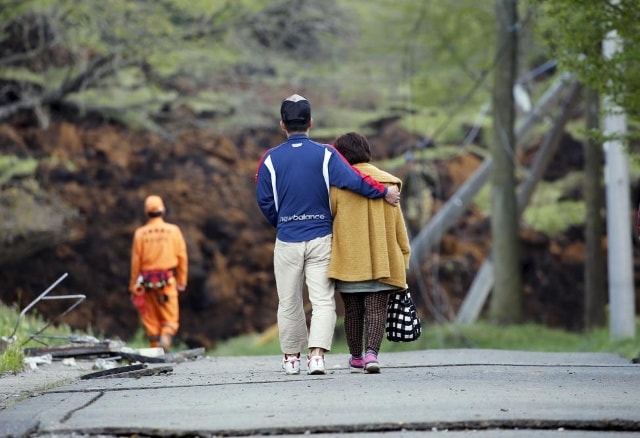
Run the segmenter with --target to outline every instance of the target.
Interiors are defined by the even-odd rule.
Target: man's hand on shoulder
[[[387,188],[387,193],[385,197],[385,200],[390,204],[394,206],[397,206],[399,202],[400,198],[400,192],[397,186],[393,185],[392,185]]]

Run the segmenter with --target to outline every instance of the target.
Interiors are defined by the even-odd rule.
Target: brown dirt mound
[[[146,195],[153,193],[163,196],[168,209],[167,220],[181,226],[187,240],[190,272],[187,292],[181,296],[181,326],[178,337],[190,346],[213,347],[217,341],[245,333],[264,331],[275,323],[277,303],[272,267],[274,231],[265,221],[255,203],[254,174],[261,154],[284,139],[278,130],[249,130],[227,138],[204,130],[184,132],[171,144],[149,133],[133,132],[116,124],[90,118],[76,119],[59,115],[46,130],[41,129],[31,120],[18,120],[0,127],[2,146],[4,153],[40,158],[37,179],[41,186],[57,195],[81,214],[68,225],[74,239],[4,265],[0,275],[3,302],[24,307],[65,271],[70,275],[52,294],[85,293],[88,300],[63,319],[71,326],[126,340],[138,329],[138,319],[127,292],[131,238],[136,227],[144,222],[142,204]],[[523,267],[526,296],[526,315],[529,320],[571,329],[580,329],[584,249],[580,237],[551,239],[541,234],[523,232]],[[417,299],[426,318],[440,320],[453,318],[490,246],[489,221],[473,208],[445,237],[439,246],[424,262],[422,272],[427,288]],[[462,154],[454,160],[431,163],[438,175],[434,208],[438,208],[477,167],[480,159],[470,154]],[[408,152],[420,138],[387,125],[371,141],[376,161]],[[39,312],[51,319],[66,309],[66,303],[54,302],[37,307]],[[406,166],[393,170],[400,176],[406,175]]]

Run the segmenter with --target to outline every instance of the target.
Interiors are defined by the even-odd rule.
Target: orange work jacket
[[[131,254],[131,273],[129,289],[132,293],[135,289],[138,277],[142,271],[175,269],[177,287],[183,287],[187,285],[188,259],[185,240],[180,229],[177,225],[165,222],[162,217],[156,217],[148,220],[146,224],[135,230]]]

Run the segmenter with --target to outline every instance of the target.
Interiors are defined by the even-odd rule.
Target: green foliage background
[[[215,0],[211,1],[31,0],[0,0],[0,44],[21,40],[22,48],[10,47],[0,55],[0,79],[11,80],[48,95],[46,101],[72,101],[86,111],[94,109],[138,127],[161,131],[196,125],[200,114],[215,115],[215,121],[201,124],[217,131],[255,126],[273,126],[278,101],[288,93],[299,92],[313,100],[317,128],[341,131],[387,115],[405,115],[407,127],[442,142],[460,141],[459,122],[472,122],[490,95],[490,79],[500,47],[495,40],[496,2],[468,0],[406,0],[398,3],[381,0]],[[587,86],[609,94],[636,118],[640,107],[638,69],[640,65],[640,0],[601,1],[581,0],[524,0],[519,2],[521,74],[555,57],[563,70],[576,73]],[[603,59],[599,42],[614,28],[625,41],[623,49],[610,60]],[[167,114],[178,108],[188,108],[196,116],[168,126]],[[529,83],[530,92],[536,96],[535,84]]]
[[[32,20],[45,18],[47,26],[35,29],[47,35],[25,42],[31,49],[21,62],[10,62],[0,73],[0,78],[31,82],[52,92],[79,75],[89,72],[82,86],[65,97],[87,110],[94,108],[129,122],[132,126],[154,127],[163,109],[185,106],[196,112],[220,115],[210,128],[219,130],[273,124],[278,100],[295,90],[308,95],[314,104],[318,129],[328,125],[338,129],[359,125],[382,114],[401,112],[421,112],[423,108],[439,109],[458,106],[462,99],[478,104],[488,99],[488,86],[477,86],[491,68],[493,37],[493,3],[462,0],[453,2],[409,0],[403,2],[328,0],[323,2],[246,0],[185,2],[174,0],[157,2],[105,0],[23,1],[1,0],[0,21],[33,25]],[[9,25],[0,34],[0,42],[18,31]],[[92,62],[102,59],[105,64],[91,71]],[[422,125],[427,137],[431,127]],[[62,51],[67,62],[59,63]]]
[[[637,122],[640,115],[640,78],[637,73],[640,67],[640,47],[638,40],[640,33],[640,0],[601,1],[579,0],[531,0],[532,5],[538,5],[537,12],[536,28],[541,41],[551,55],[557,58],[562,68],[575,73],[583,83],[604,95],[608,95],[619,105],[626,110],[629,116]],[[620,38],[620,46],[616,53],[609,57],[603,55],[604,42],[616,37]]]

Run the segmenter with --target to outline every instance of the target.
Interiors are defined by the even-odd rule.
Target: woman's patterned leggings
[[[372,350],[377,354],[379,352],[385,330],[387,310],[387,305],[389,294],[388,290],[380,292],[354,293],[340,293],[342,299],[344,304],[345,315],[344,319],[346,339],[351,356],[361,356],[363,353],[363,336],[364,340],[365,352]]]

